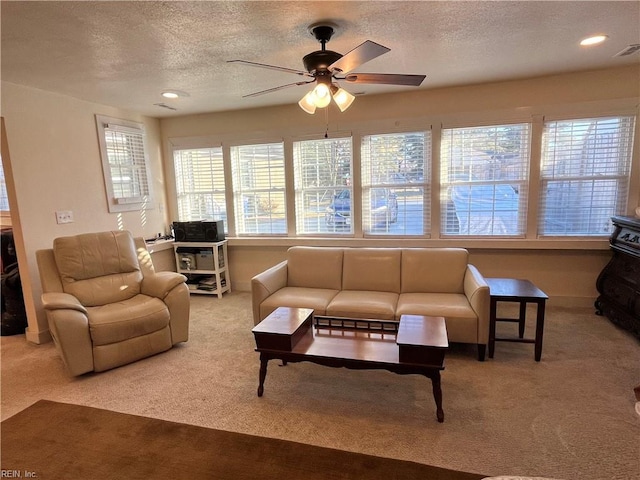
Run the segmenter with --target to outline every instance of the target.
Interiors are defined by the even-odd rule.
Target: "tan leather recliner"
[[[37,250],[36,255],[43,291],[42,300],[54,342],[69,372],[74,376],[93,371],[99,372],[123,365],[168,350],[174,345],[188,340],[189,316],[189,294],[185,276],[174,272],[155,272],[150,255],[142,238],[134,239],[127,230],[85,234],[54,239],[53,249]]]

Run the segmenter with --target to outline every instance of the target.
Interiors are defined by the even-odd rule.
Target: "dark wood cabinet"
[[[596,313],[607,316],[614,324],[628,330],[640,340],[640,218],[616,216],[612,218],[615,228],[610,240],[613,256],[598,277],[596,286],[600,294],[595,303]]]

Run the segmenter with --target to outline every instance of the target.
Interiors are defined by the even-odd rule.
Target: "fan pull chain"
[[[325,118],[326,128],[324,138],[327,139],[328,137],[328,123],[329,125],[328,117],[328,113],[329,109],[328,105],[325,109]]]

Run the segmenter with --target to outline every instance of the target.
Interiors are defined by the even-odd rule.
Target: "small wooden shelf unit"
[[[177,271],[187,276],[187,283],[192,294],[216,295],[220,298],[224,292],[231,292],[231,281],[228,267],[227,240],[217,242],[174,242],[174,251]]]

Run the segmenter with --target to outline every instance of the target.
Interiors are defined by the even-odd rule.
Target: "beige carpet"
[[[2,420],[42,399],[78,404],[183,423],[410,461],[457,470],[493,475],[524,475],[587,480],[640,479],[640,418],[634,411],[633,387],[640,383],[640,350],[637,340],[588,309],[570,310],[548,307],[542,362],[534,362],[532,344],[497,343],[495,359],[477,363],[474,347],[454,346],[447,356],[442,377],[445,423],[436,422],[429,380],[416,376],[401,376],[382,371],[350,371],[303,363],[279,367],[271,363],[263,397],[257,398],[258,354],[254,352],[249,293],[235,293],[219,298],[192,296],[191,341],[163,354],[112,371],[69,379],[52,345],[28,345],[23,336],[2,337]],[[516,329],[515,325],[500,324],[501,330]],[[526,332],[531,336],[532,320]]]

